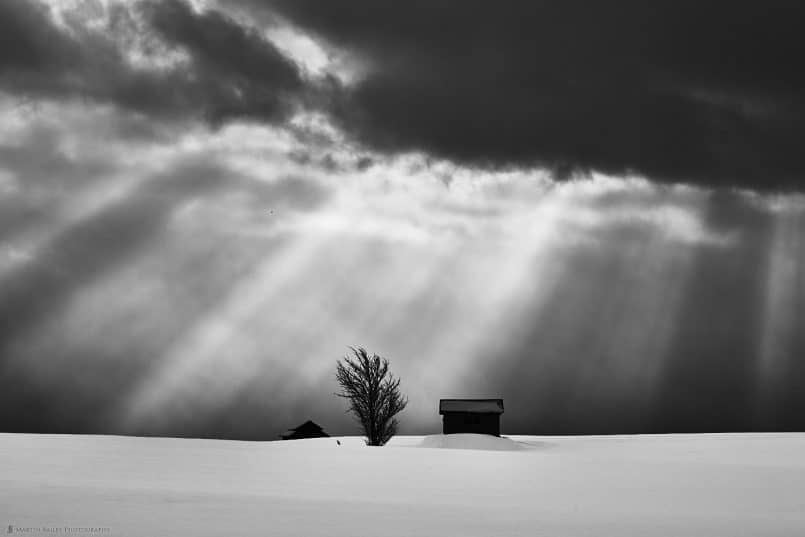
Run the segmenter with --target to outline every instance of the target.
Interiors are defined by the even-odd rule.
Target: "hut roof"
[[[452,412],[484,413],[501,414],[504,412],[503,399],[441,399],[439,406],[439,415]]]
[[[298,426],[295,428],[289,429],[293,431],[308,430],[316,430],[323,431],[322,427],[317,424],[311,420],[309,420]]]
[[[330,437],[327,433],[323,431],[322,427],[310,420],[309,420],[299,426],[288,430],[285,434],[280,435],[281,438],[286,440],[293,439],[309,438],[326,437]]]

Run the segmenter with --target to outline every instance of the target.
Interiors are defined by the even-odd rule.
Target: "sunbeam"
[[[759,427],[765,424],[783,425],[783,420],[776,416],[783,410],[784,398],[788,389],[789,377],[801,350],[797,343],[802,324],[802,313],[805,302],[803,291],[802,271],[805,264],[805,211],[800,205],[778,207],[773,222],[772,238],[769,248],[768,261],[765,278],[765,290],[761,331],[758,353],[757,372],[758,391],[755,406],[755,420]]]
[[[770,198],[722,194],[692,186],[654,184],[643,178],[599,174],[558,182],[541,169],[491,170],[462,166],[414,152],[388,158],[354,146],[323,115],[298,114],[285,129],[235,121],[218,130],[142,131],[136,117],[118,118],[109,108],[83,113],[79,103],[59,108],[44,101],[42,113],[30,120],[5,108],[4,132],[18,141],[3,144],[2,204],[24,207],[4,214],[0,279],[4,401],[26,401],[28,412],[20,417],[3,414],[8,423],[121,433],[201,435],[222,428],[232,437],[271,437],[279,423],[303,421],[314,413],[336,430],[350,427],[342,408],[321,395],[334,393],[333,362],[352,345],[367,346],[391,357],[411,399],[402,431],[437,430],[433,402],[448,396],[504,395],[513,404],[505,419],[516,430],[555,432],[628,432],[660,429],[694,411],[676,405],[680,383],[707,401],[743,396],[746,364],[757,368],[757,423],[792,423],[792,416],[779,410],[796,399],[788,374],[798,371],[792,356],[803,343],[797,334],[801,214],[790,196]],[[747,288],[763,279],[763,327],[757,329],[757,361],[744,350],[723,392],[704,393],[713,364],[719,363],[732,327],[751,323]],[[35,403],[62,381],[82,396],[61,396],[58,412]],[[737,298],[733,312],[712,305],[713,285]],[[747,256],[765,267],[763,277],[730,261]],[[701,320],[709,315],[719,331],[708,334]],[[768,248],[761,244],[765,220],[770,221]],[[273,416],[264,425],[243,415]],[[741,341],[755,341],[750,330],[743,330]],[[57,182],[45,179],[65,167]],[[25,155],[43,155],[34,166]]]

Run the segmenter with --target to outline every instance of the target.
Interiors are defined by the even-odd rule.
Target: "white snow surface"
[[[417,437],[398,437],[385,447],[368,447],[357,437],[334,438],[265,442],[99,436],[0,434],[0,531],[26,535],[89,534],[74,528],[102,529],[94,535],[135,536],[215,536],[226,535],[366,537],[423,535],[442,536],[784,536],[805,535],[805,434],[737,434],[557,437],[514,436],[500,439],[473,435]]]
[[[433,435],[425,437],[416,447],[435,448],[458,449],[490,450],[495,451],[514,451],[529,448],[525,443],[519,443],[509,438],[477,434],[452,434],[448,435]]]

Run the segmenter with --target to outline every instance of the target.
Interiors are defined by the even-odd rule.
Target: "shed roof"
[[[329,437],[329,435],[323,430],[321,426],[310,420],[309,420],[304,423],[294,428],[290,429],[284,434],[279,435],[283,440],[305,438]]]
[[[439,410],[439,415],[451,412],[486,413],[501,414],[504,412],[503,399],[440,399]]]
[[[295,428],[290,429],[291,431],[310,430],[323,430],[322,427],[317,424],[311,420],[306,421],[306,422]]]

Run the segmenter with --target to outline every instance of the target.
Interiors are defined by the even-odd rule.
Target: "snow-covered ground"
[[[324,439],[269,442],[248,442],[157,438],[0,434],[0,530],[29,535],[61,533],[123,536],[226,535],[361,537],[429,535],[440,536],[706,536],[805,536],[805,434],[736,434],[592,437],[512,437],[500,440],[472,435],[396,438],[386,448],[367,448],[358,437]]]

